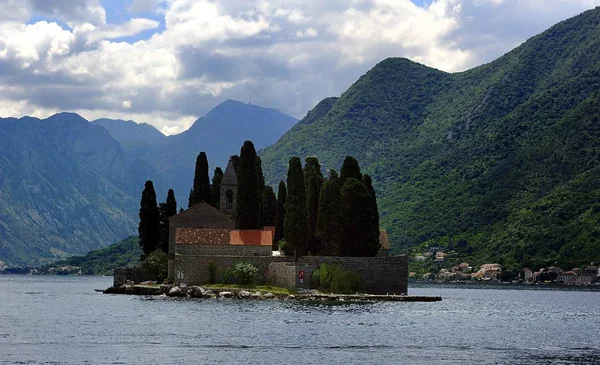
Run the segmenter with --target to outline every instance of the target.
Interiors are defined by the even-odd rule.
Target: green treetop
[[[218,209],[220,208],[220,193],[221,181],[223,177],[223,172],[221,168],[220,167],[216,167],[214,171],[214,173],[211,186],[211,195],[212,203],[213,201],[215,207]]]
[[[239,166],[237,171],[238,189],[238,193],[236,221],[236,228],[241,229],[260,229],[262,221],[261,216],[261,193],[259,183],[256,152],[252,141],[245,141],[241,149]]]
[[[347,178],[353,178],[361,182],[362,180],[362,176],[359,165],[357,161],[354,157],[347,156],[344,161],[341,169],[340,176],[340,181],[343,187]]]
[[[319,208],[319,198],[321,186],[321,182],[319,178],[319,174],[317,172],[316,167],[312,166],[307,172],[305,168],[306,198],[309,228],[309,244],[308,251],[313,254],[318,254],[321,250],[321,245],[315,234]]]
[[[156,195],[152,181],[148,180],[142,193],[140,204],[139,216],[140,220],[138,228],[139,237],[140,241],[139,242],[143,252],[142,259],[146,257],[150,253],[159,247],[159,239],[160,231],[159,212],[157,204]]]
[[[363,183],[370,195],[371,201],[371,207],[373,214],[372,222],[373,228],[379,236],[379,215],[376,194],[372,184],[372,180],[369,175],[365,174],[363,177]]]
[[[280,181],[278,189],[277,200],[276,220],[275,227],[276,227],[273,245],[273,249],[277,250],[277,246],[278,242],[284,238],[284,227],[285,211],[285,207],[287,191],[285,183],[282,181]]]
[[[342,256],[375,256],[379,250],[379,237],[373,228],[373,212],[371,204],[371,196],[362,182],[354,178],[347,178],[341,189],[342,209],[344,221],[344,240],[340,252]]]
[[[192,190],[190,194],[189,201],[189,207],[190,207],[203,201],[212,204],[212,196],[211,189],[209,181],[209,167],[207,157],[205,152],[201,152],[198,156],[196,161],[194,181]]]
[[[306,254],[308,235],[308,215],[306,205],[306,195],[301,162],[298,157],[293,157],[289,163],[287,182],[287,191],[285,209],[284,234],[286,241],[294,251],[294,256],[297,257]]]
[[[318,217],[316,228],[316,236],[323,245],[321,254],[328,256],[339,256],[344,237],[343,233],[344,229],[344,221],[341,200],[341,189],[339,177],[336,172],[331,170],[329,179],[325,181],[321,189],[320,193]]]
[[[262,220],[263,218],[262,226],[275,226],[276,221],[277,199],[273,190],[271,186],[265,186],[262,192]]]

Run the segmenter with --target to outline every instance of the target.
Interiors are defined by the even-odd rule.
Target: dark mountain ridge
[[[15,118],[0,118],[0,139],[3,147],[0,151],[0,260],[13,265],[35,265],[100,248],[135,233],[137,225],[140,194],[146,180],[153,180],[158,201],[164,201],[168,188],[175,188],[180,207],[187,207],[187,194],[192,183],[196,156],[201,150],[208,151],[212,170],[219,163],[224,167],[231,152],[236,154],[244,139],[255,137],[261,147],[273,142],[295,123],[295,119],[275,110],[227,100],[198,121],[192,129],[177,136],[166,137],[153,127],[133,122],[102,119],[91,123],[75,113],[60,113],[43,120],[31,117]]]
[[[135,232],[137,224],[135,219],[140,191],[146,178],[159,178],[151,167],[141,161],[131,162],[118,142],[102,127],[93,125],[79,115],[71,113],[59,113],[44,120],[28,117],[19,119],[11,118],[0,119],[0,138],[3,142],[3,147],[0,151],[0,256],[3,261],[15,264],[34,264],[105,246]]]

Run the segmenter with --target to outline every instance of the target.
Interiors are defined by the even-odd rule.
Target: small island
[[[203,151],[198,155],[193,187],[189,196],[188,209],[178,212],[173,190],[169,191],[166,203],[157,204],[152,181],[147,181],[141,198],[139,236],[143,253],[140,267],[115,269],[113,286],[104,293],[152,295],[166,295],[175,297],[214,298],[292,299],[316,301],[436,301],[440,297],[411,297],[407,295],[408,271],[407,256],[390,256],[386,230],[380,230],[376,195],[369,176],[362,174],[357,161],[349,155],[344,161],[339,174],[331,169],[326,178],[316,157],[308,157],[303,167],[298,157],[290,158],[286,183],[280,182],[277,197],[271,187],[266,185],[261,166],[252,142],[245,141],[239,156],[232,156],[224,172],[217,166],[210,185],[207,155]]]

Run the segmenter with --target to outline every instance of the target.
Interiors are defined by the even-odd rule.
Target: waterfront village
[[[479,281],[493,283],[507,282],[528,284],[543,283],[549,284],[551,283],[565,285],[593,285],[600,281],[600,267],[592,263],[588,266],[566,270],[556,266],[545,267],[538,270],[533,270],[529,268],[525,268],[517,273],[513,273],[504,271],[502,265],[495,263],[488,263],[481,265],[479,268],[471,266],[468,262],[464,262],[449,268],[440,268],[436,273],[428,272],[417,278],[416,272],[409,272],[409,280],[446,282],[459,281]],[[419,262],[430,260],[441,265],[447,260],[448,254],[440,247],[431,247],[428,252],[421,253],[416,255],[413,260]]]

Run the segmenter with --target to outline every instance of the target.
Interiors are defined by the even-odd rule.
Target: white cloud
[[[277,108],[300,118],[323,97],[338,95],[378,62],[388,57],[405,57],[447,71],[460,71],[491,60],[559,21],[600,4],[600,0],[432,0],[421,8],[408,0],[290,0],[285,2],[269,0],[134,0],[124,9],[131,14],[152,12],[164,16],[164,29],[156,19],[131,18],[117,24],[107,24],[107,14],[100,0],[0,0],[0,8],[12,10],[0,13],[0,116],[20,116],[26,114],[44,117],[49,113],[65,110],[77,111],[87,118],[111,117],[151,123],[167,134],[177,133],[189,127],[194,120],[225,99],[231,98]],[[152,29],[162,29],[149,38],[127,43],[115,39],[135,36]],[[49,20],[27,24],[33,15]]]
[[[88,42],[93,42],[105,39],[112,39],[133,36],[141,32],[157,28],[161,24],[154,20],[142,18],[134,18],[122,24],[116,25],[107,25],[96,27],[89,23],[84,23],[75,27],[74,32],[86,38]]]

